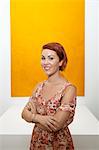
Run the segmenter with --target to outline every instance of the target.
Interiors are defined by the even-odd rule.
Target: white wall
[[[99,45],[98,41],[99,31],[97,28],[99,25],[99,21],[98,16],[99,18],[97,11],[99,12],[98,8],[99,6],[99,1],[97,0],[85,0],[86,2],[86,7],[85,12],[86,10],[86,15],[85,22],[86,20],[85,27],[85,96],[83,97],[78,97],[78,104],[84,104],[84,102],[96,116],[97,118],[99,115],[98,109],[99,105],[98,98],[99,98],[98,89],[99,82],[98,78],[99,74],[98,64],[99,62],[98,58],[99,54],[98,49]],[[4,112],[10,105],[15,104],[19,105],[21,104],[23,105],[28,99],[28,97],[22,98],[21,97],[15,98],[11,98],[11,94],[10,96],[11,90],[11,64],[11,60],[10,55],[11,57],[10,51],[11,53],[10,46],[10,0],[0,0],[0,115],[4,113]],[[22,99],[21,101],[19,100]]]
[[[99,119],[99,110],[98,112],[99,106],[99,73],[99,0],[86,0],[85,15],[86,13],[85,20],[85,77],[86,95],[86,104],[88,108],[92,111],[95,116]]]
[[[9,0],[0,0],[0,115],[10,106],[11,102],[8,98],[10,97],[10,13]]]

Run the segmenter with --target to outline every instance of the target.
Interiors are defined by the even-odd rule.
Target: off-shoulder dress
[[[61,104],[62,97],[64,96],[64,92],[67,87],[71,85],[71,83],[69,82],[62,86],[64,87],[59,90],[54,96],[49,99],[50,100],[45,101],[42,95],[42,91],[46,81],[43,81],[38,87],[35,94],[35,98],[31,96],[29,99],[29,101],[33,101],[36,105],[37,113],[43,115],[52,115],[52,116],[60,109],[61,111],[65,111],[65,112],[69,111],[70,112],[70,116],[68,120],[64,125],[63,128],[58,131],[54,132],[49,132],[40,128],[35,124],[35,126],[34,126],[31,138],[30,145],[29,149],[32,150],[74,150],[74,146],[71,134],[70,133],[68,126],[73,120],[75,112],[76,104],[76,95],[74,95],[74,97],[70,103],[66,104]]]

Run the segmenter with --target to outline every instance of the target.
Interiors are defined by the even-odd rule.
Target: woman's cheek
[[[41,66],[43,67],[44,66],[44,62],[42,60],[41,62]]]

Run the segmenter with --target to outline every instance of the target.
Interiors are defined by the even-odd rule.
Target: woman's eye
[[[52,60],[55,58],[51,57],[48,59]]]
[[[41,57],[42,60],[46,59],[44,58],[46,57]]]

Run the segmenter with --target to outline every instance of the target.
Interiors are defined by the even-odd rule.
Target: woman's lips
[[[50,66],[43,66],[44,70],[48,71],[50,68]]]
[[[48,71],[50,68],[48,67],[44,67],[44,70]]]

